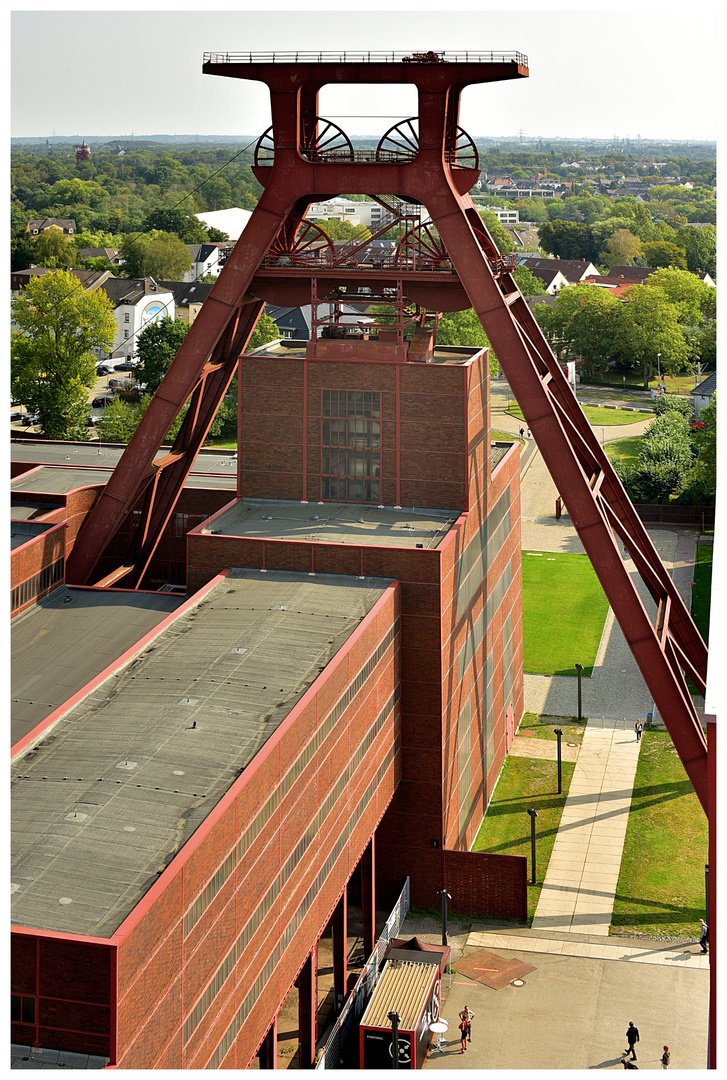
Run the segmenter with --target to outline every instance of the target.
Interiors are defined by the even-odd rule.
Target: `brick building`
[[[431,907],[446,884],[460,912],[523,915],[525,861],[468,852],[523,709],[519,533],[519,458],[517,444],[490,444],[487,352],[475,349],[436,349],[427,363],[373,362],[343,342],[312,358],[302,348],[280,343],[241,360],[237,493],[210,477],[185,488],[145,588],[186,572],[187,599],[149,613],[136,641],[102,645],[104,620],[121,618],[126,594],[143,608],[158,594],[142,591],[66,589],[71,602],[91,596],[84,632],[106,661],[40,722],[29,721],[13,749],[13,832],[12,1041],[92,1055],[124,1068],[244,1067],[274,1064],[279,1010],[296,988],[301,1064],[312,1064],[317,1038],[317,950],[322,934],[332,933],[335,997],[346,995],[346,923],[352,903],[361,919],[366,955],[375,941],[375,910],[392,902],[408,875],[415,905]],[[34,468],[19,478],[26,502],[48,499],[48,468]],[[17,622],[18,641],[36,641],[44,605],[24,611]],[[46,638],[48,677],[52,677],[53,644]],[[76,479],[65,486],[93,493]],[[57,463],[56,475],[79,464]],[[64,606],[54,612],[61,634]]]

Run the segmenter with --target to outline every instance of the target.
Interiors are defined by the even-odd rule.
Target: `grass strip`
[[[639,934],[668,937],[698,936],[699,918],[705,916],[705,865],[708,855],[708,831],[707,820],[668,733],[647,728],[642,738],[611,927],[611,934]]]
[[[605,449],[607,455],[613,465],[634,466],[638,463],[640,450],[643,444],[642,437],[637,437],[633,438],[621,439],[606,444]]]
[[[586,725],[585,719],[579,723],[576,717],[565,718],[545,715],[541,716],[526,711],[518,729],[518,735],[550,741],[557,742],[555,729],[559,728],[563,733],[562,744],[573,743],[581,744]]]
[[[557,761],[516,757],[507,757],[486,814],[472,849],[483,852],[525,856],[528,861],[528,926],[536,909],[575,766],[569,762],[562,762],[562,795],[557,795]],[[528,807],[536,810],[536,884],[531,886],[531,820],[527,812]]]
[[[708,643],[709,634],[711,588],[713,546],[699,543],[696,550],[696,560],[694,568],[694,582],[692,594],[692,614],[696,625],[705,642]]]
[[[607,427],[634,424],[646,418],[643,413],[636,411],[585,405],[583,410],[591,426]],[[506,410],[508,414],[522,421],[524,416],[519,406],[513,403]]]
[[[545,552],[541,553],[522,551],[524,671],[535,674],[576,676],[575,662],[582,664],[585,676],[592,673],[609,605],[588,557],[580,554]]]

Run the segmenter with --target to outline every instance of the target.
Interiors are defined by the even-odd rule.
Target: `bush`
[[[695,413],[693,401],[673,394],[668,395],[664,394],[657,398],[655,403],[654,410],[656,415],[660,416],[670,412],[676,412],[683,416],[688,420],[693,421]]]

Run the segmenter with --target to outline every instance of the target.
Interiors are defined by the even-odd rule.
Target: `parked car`
[[[87,418],[87,426],[92,427],[97,425],[99,421],[99,417],[90,414]]]
[[[108,402],[108,398],[105,396],[100,396],[93,398],[91,404],[93,408],[102,408],[106,406]]]
[[[30,426],[34,425],[38,423],[40,418],[38,413],[31,414],[25,414],[22,416],[21,423],[25,426]]]
[[[137,365],[130,361],[129,361],[116,365],[115,370],[121,372],[133,372],[136,368]]]
[[[11,411],[10,416],[10,421],[11,423],[15,422],[22,421],[24,414],[18,411]]]
[[[106,365],[102,364],[97,366],[96,370],[98,376],[105,376],[110,374],[113,369]]]

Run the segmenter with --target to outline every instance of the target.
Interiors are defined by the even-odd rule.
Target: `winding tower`
[[[337,354],[397,365],[427,362],[432,356],[438,313],[472,307],[483,326],[553,478],[701,802],[707,811],[707,744],[685,677],[704,695],[708,650],[515,282],[513,261],[500,255],[469,196],[479,172],[475,144],[459,125],[460,99],[465,86],[528,77],[527,59],[519,53],[451,54],[209,54],[205,55],[203,72],[217,76],[264,82],[271,92],[272,125],[257,142],[253,171],[264,189],[257,207],[82,531],[66,567],[69,583],[138,588],[218,407],[234,375],[265,302],[295,306],[311,302],[317,329],[307,349],[309,357],[323,360],[335,342]],[[416,87],[418,114],[392,127],[370,151],[355,149],[343,129],[319,115],[319,90],[330,84],[403,84]],[[385,209],[378,235],[395,226],[399,239],[394,251],[375,263],[363,260],[363,247],[352,243],[339,249],[304,216],[311,203],[349,192],[367,194]],[[119,566],[99,577],[96,568],[130,511],[138,511],[131,546]],[[384,325],[351,330],[339,309],[358,304],[385,303],[391,312]],[[169,454],[157,457],[171,423],[188,400],[189,410]],[[624,561],[625,548],[657,610],[651,616]],[[429,216],[425,225],[416,208],[424,206]]]

